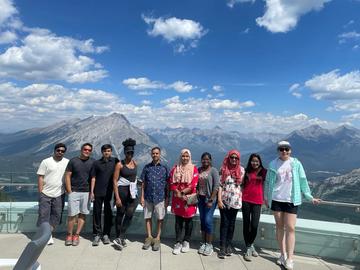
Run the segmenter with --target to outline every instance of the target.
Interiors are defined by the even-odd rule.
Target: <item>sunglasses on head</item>
[[[282,147],[278,149],[280,152],[289,152],[290,150],[290,148],[286,147]]]
[[[61,153],[65,153],[66,151],[67,150],[57,149],[56,148],[56,152]]]

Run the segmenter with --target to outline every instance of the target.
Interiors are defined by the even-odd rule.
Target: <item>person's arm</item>
[[[67,193],[70,194],[72,192],[71,185],[71,178],[72,172],[70,171],[66,171],[65,174],[65,188]]]
[[[38,175],[38,189],[39,193],[41,193],[43,189],[44,179],[44,175]]]
[[[220,184],[218,191],[217,196],[218,194],[218,207],[219,209],[223,209],[224,207],[224,205],[222,201],[222,187]]]
[[[94,199],[94,189],[96,181],[96,177],[94,176],[93,175],[91,179],[90,194],[90,200],[93,201]]]
[[[122,203],[119,195],[117,183],[119,178],[120,172],[122,166],[121,162],[118,162],[115,167],[113,178],[113,187],[115,198],[115,202],[117,207],[121,207],[122,205]]]
[[[303,167],[301,163],[299,161],[299,172],[300,189],[306,199],[310,201],[314,204],[319,204],[321,201],[321,199],[315,198],[311,195],[310,187],[309,187],[305,172]]]
[[[212,173],[211,174],[213,185],[213,189],[209,200],[208,201],[207,206],[210,208],[215,200],[217,196],[220,183],[219,178],[219,174],[216,169],[212,169]]]

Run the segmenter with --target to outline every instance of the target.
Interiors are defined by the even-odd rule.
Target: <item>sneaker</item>
[[[179,242],[177,242],[174,246],[172,253],[175,255],[181,254],[180,253],[182,248],[182,244]]]
[[[205,249],[206,243],[202,243],[199,249],[198,250],[198,254],[203,254]]]
[[[189,242],[187,241],[183,241],[182,245],[181,252],[184,253],[188,252],[190,248]]]
[[[251,245],[251,253],[253,257],[258,257],[259,255],[254,246],[255,245]]]
[[[127,247],[127,243],[125,239],[123,238],[121,238],[121,243],[123,247]]]
[[[147,250],[149,249],[152,244],[153,240],[153,238],[151,237],[147,237],[144,242],[144,245],[143,243],[142,249]]]
[[[113,243],[116,249],[121,250],[123,249],[123,244],[122,246],[121,239],[119,238],[117,238],[113,240]]]
[[[72,236],[72,246],[78,246],[80,241],[79,239],[79,235],[77,234],[76,234]]]
[[[293,260],[290,260],[288,258],[285,262],[285,266],[284,264],[285,269],[289,270],[293,270],[294,268],[294,264]]]
[[[282,266],[280,265],[285,265],[286,257],[286,255],[281,254],[279,258],[277,259],[276,264]]]
[[[158,251],[160,248],[160,243],[161,243],[159,239],[154,239],[153,242],[152,250],[154,251]]]
[[[52,236],[51,234],[49,241],[48,239],[47,245],[53,245],[54,243],[54,241]]]
[[[231,245],[230,245],[228,246],[227,246],[225,251],[226,255],[226,256],[230,256],[234,253],[233,249]]]
[[[100,238],[99,234],[98,236],[97,234],[94,238],[93,243],[92,241],[92,246],[99,246]]]
[[[213,245],[208,243],[207,243],[204,250],[203,255],[206,256],[211,256],[213,252]]]
[[[104,245],[106,245],[111,243],[110,239],[108,235],[104,235],[102,239]]]
[[[223,259],[225,259],[226,254],[225,249],[224,247],[220,247],[220,249],[218,253],[218,258]]]
[[[244,260],[247,261],[251,261],[251,257],[252,251],[250,247],[248,248],[247,248],[245,253],[244,256]]]
[[[72,244],[72,235],[68,234],[66,237],[65,244],[65,246],[71,246]]]

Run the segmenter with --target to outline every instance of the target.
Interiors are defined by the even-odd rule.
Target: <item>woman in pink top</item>
[[[250,155],[245,172],[243,184],[242,197],[242,204],[243,226],[243,235],[246,247],[246,251],[243,258],[247,261],[251,261],[251,256],[257,257],[258,255],[253,244],[256,238],[257,232],[261,211],[261,207],[263,203],[263,193],[264,183],[266,176],[267,170],[263,167],[260,155],[254,153]]]
[[[178,163],[171,170],[169,179],[170,185],[170,189],[172,192],[172,211],[175,215],[175,221],[176,243],[173,250],[173,254],[176,255],[180,253],[189,251],[189,244],[193,226],[192,218],[196,213],[196,204],[192,205],[188,205],[186,201],[189,195],[196,193],[196,188],[198,181],[198,170],[191,160],[191,152],[187,149],[182,149]],[[184,224],[185,224],[185,234],[183,240],[181,237]]]

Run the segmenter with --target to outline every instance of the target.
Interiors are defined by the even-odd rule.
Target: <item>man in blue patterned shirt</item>
[[[147,250],[152,246],[153,251],[158,251],[160,247],[161,226],[165,215],[168,202],[167,193],[167,181],[169,177],[169,171],[167,167],[160,162],[161,155],[161,151],[159,147],[154,147],[151,151],[152,162],[151,162],[145,166],[140,177],[142,182],[141,204],[144,208],[144,215],[146,226],[147,236],[144,243],[143,248]],[[157,234],[155,238],[152,237],[152,215],[154,212],[158,220],[157,225]]]

